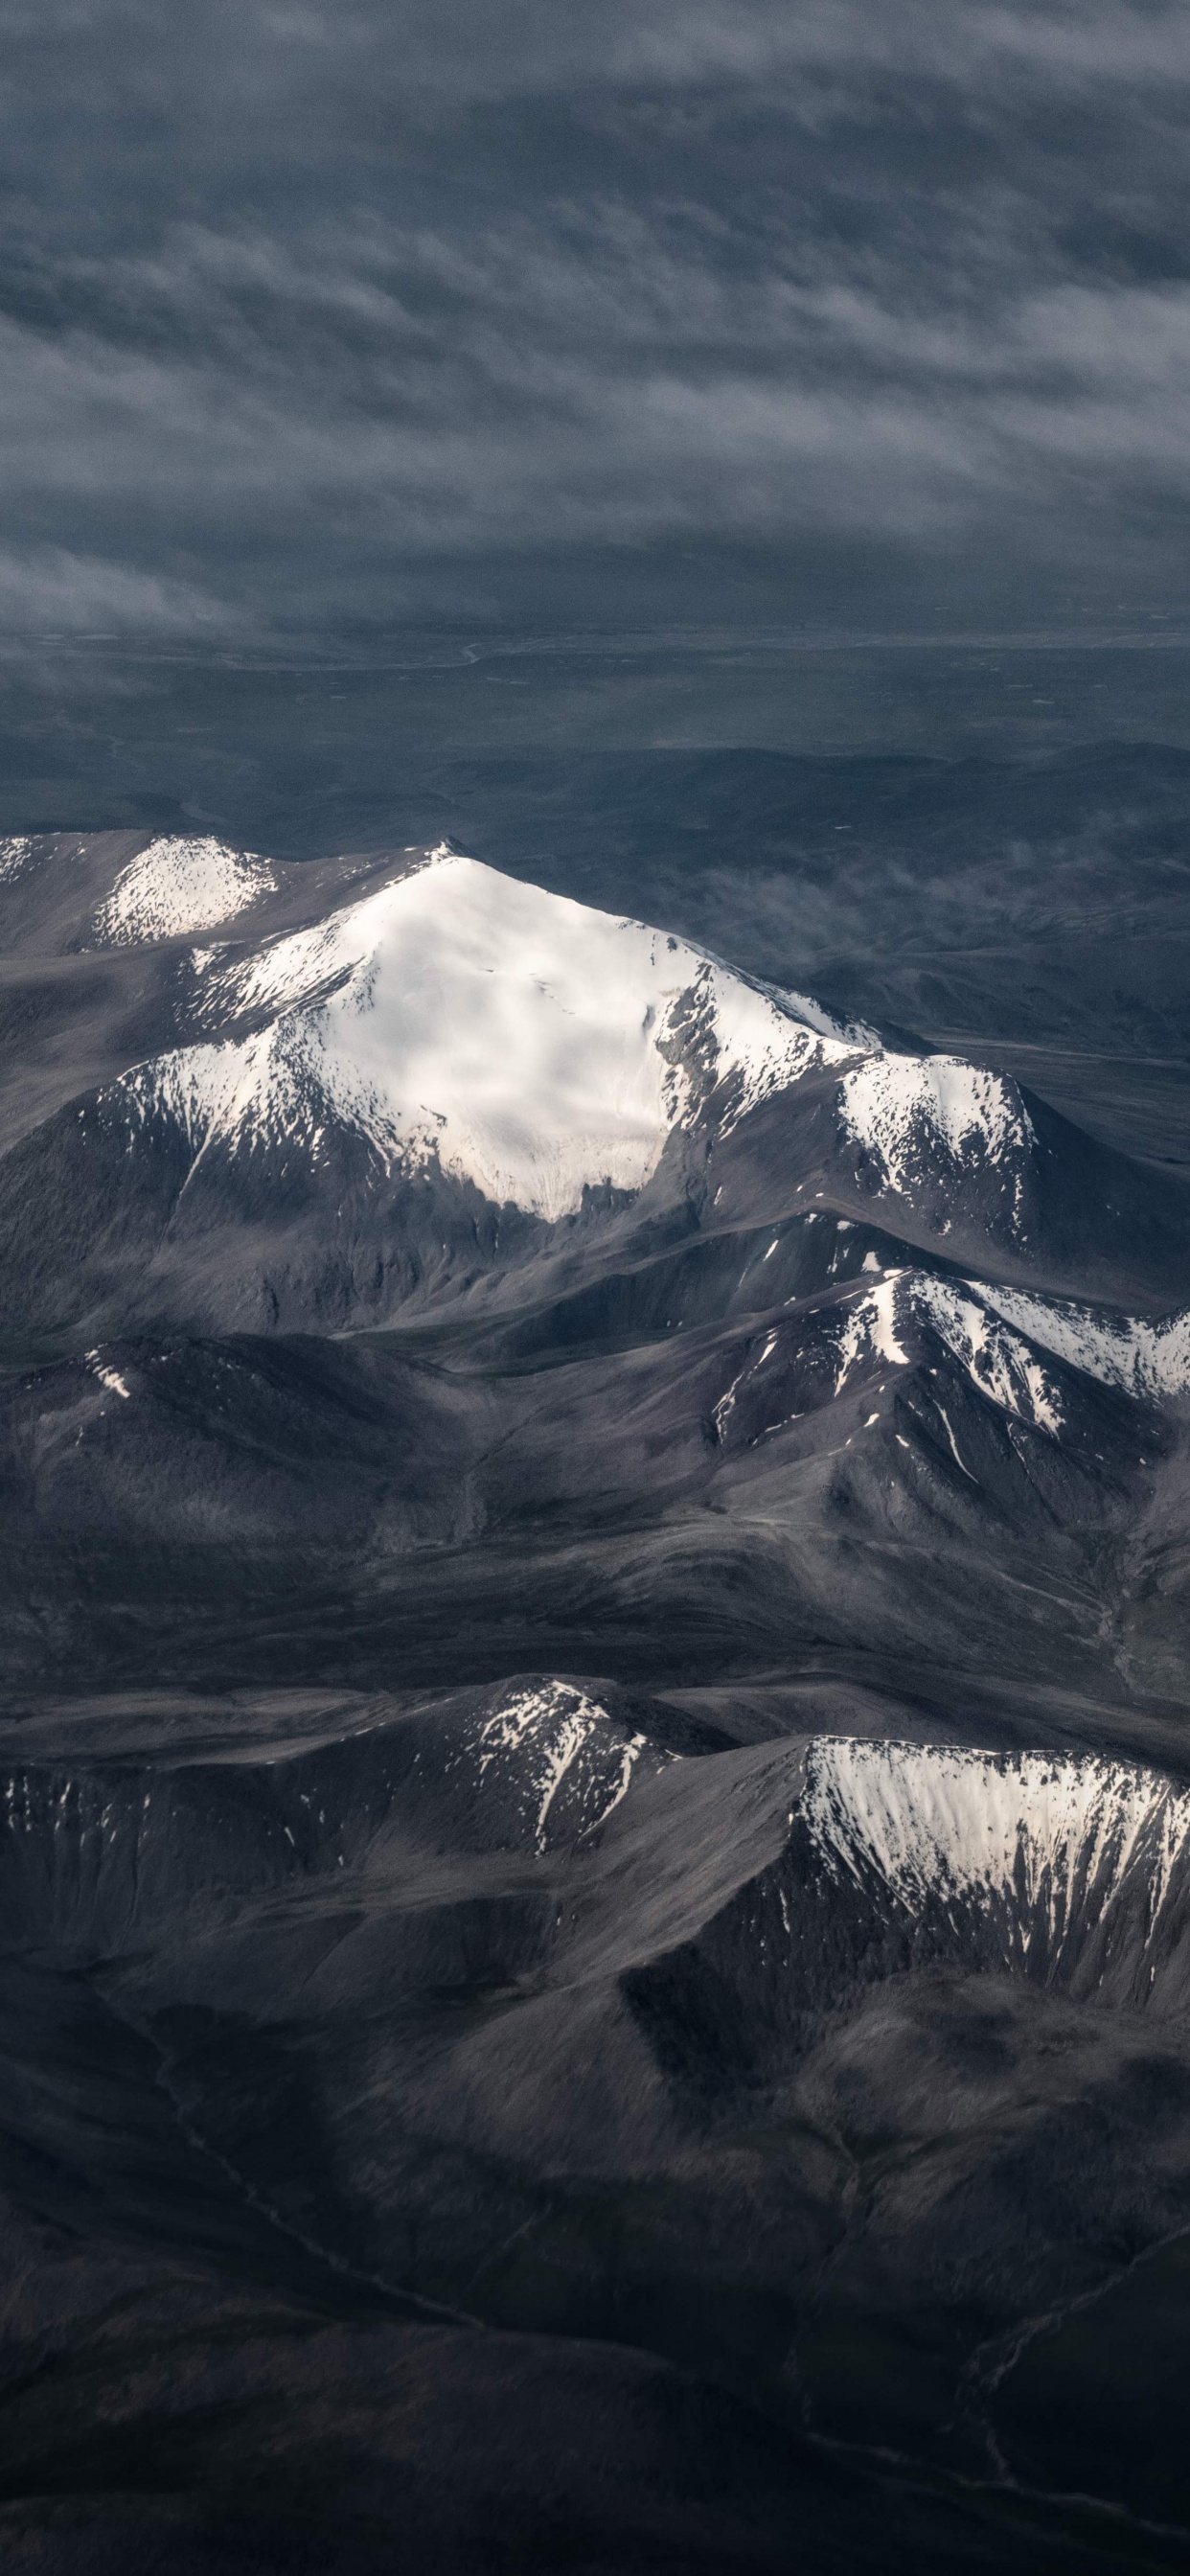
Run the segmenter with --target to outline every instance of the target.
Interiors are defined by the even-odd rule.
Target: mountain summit
[[[1183,1269],[1190,1213],[1144,1173],[1082,1139],[1004,1075],[950,1056],[894,1048],[802,994],[763,984],[669,933],[604,914],[500,874],[446,847],[303,872],[200,842],[158,842],[118,867],[104,892],[93,853],[23,845],[0,893],[18,909],[27,946],[37,899],[67,968],[39,996],[57,1103],[41,1116],[33,1068],[10,1063],[5,1088],[14,1137],[0,1190],[0,1279],[12,1342],[49,1353],[80,1329],[92,1339],[126,1331],[377,1323],[463,1299],[508,1309],[695,1230],[703,1242],[819,1210],[874,1223],[947,1262],[975,1262],[1011,1283],[1162,1304]],[[107,1078],[69,1090],[69,1009],[86,993],[91,1055],[108,1058]],[[197,924],[224,937],[195,947]],[[96,950],[106,959],[96,1008]]]

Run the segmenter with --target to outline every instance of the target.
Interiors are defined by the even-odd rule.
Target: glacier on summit
[[[191,1047],[154,1060],[127,1077],[130,1102],[144,1115],[161,1106],[182,1123],[197,1150],[216,1134],[243,1150],[255,1141],[304,1136],[313,1147],[332,1119],[364,1135],[383,1165],[429,1163],[551,1222],[578,1208],[588,1184],[639,1192],[654,1172],[670,1130],[693,1116],[715,1084],[728,1085],[733,1118],[817,1065],[853,1060],[857,1046],[815,1006],[756,984],[672,935],[548,894],[447,849],[331,917],[231,963],[218,951],[198,967],[203,1013],[269,1015],[250,1037]]]
[[[261,1142],[303,1142],[314,1155],[335,1123],[363,1136],[383,1167],[439,1168],[550,1223],[577,1210],[589,1185],[638,1193],[655,1173],[669,1133],[694,1121],[713,1098],[720,1135],[815,1071],[839,1069],[838,1116],[843,1133],[873,1156],[887,1184],[908,1196],[922,1171],[996,1168],[1017,1217],[1032,1128],[1012,1084],[956,1061],[892,1054],[867,1025],[840,1020],[809,997],[758,982],[678,937],[509,878],[443,845],[414,867],[311,927],[280,936],[247,955],[195,951],[196,1016],[210,1028],[250,1019],[250,1034],[220,1036],[150,1060],[124,1078],[124,1098],[138,1119],[162,1110],[181,1124],[196,1153],[217,1136],[239,1153]]]

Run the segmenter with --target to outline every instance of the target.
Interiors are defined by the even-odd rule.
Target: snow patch
[[[963,1474],[972,1482],[978,1481],[961,1456],[949,1418],[939,1400],[935,1398],[935,1409],[945,1430],[953,1458]]]
[[[23,836],[0,837],[0,884],[10,882],[19,875],[33,854],[33,840]]]
[[[981,1303],[951,1282],[914,1273],[911,1293],[916,1312],[929,1322],[981,1392],[1003,1409],[1055,1438],[1063,1428],[1064,1416],[1058,1387],[1039,1356],[1021,1336],[996,1320]]]
[[[840,1392],[853,1368],[862,1360],[880,1358],[892,1365],[908,1365],[911,1356],[899,1342],[897,1321],[900,1283],[908,1274],[895,1269],[884,1276],[879,1287],[864,1294],[845,1318],[839,1337],[835,1393]]]
[[[779,1332],[772,1328],[767,1334],[762,1348],[755,1357],[749,1355],[726,1391],[713,1408],[713,1417],[718,1443],[723,1444],[731,1415],[735,1408],[739,1389],[745,1382],[753,1379],[771,1358],[779,1343]]]
[[[126,945],[146,943],[209,928],[232,918],[275,889],[276,879],[266,859],[236,850],[211,837],[165,837],[152,842],[119,876],[111,893],[94,915],[94,934],[103,944]]]
[[[98,1351],[91,1351],[85,1355],[87,1364],[92,1374],[107,1390],[116,1394],[126,1401],[131,1399],[131,1390],[121,1374],[103,1361]]]
[[[1190,1794],[1144,1768],[1091,1757],[1069,1758],[1034,1752],[1007,1754],[856,1739],[817,1739],[809,1753],[802,1813],[827,1875],[863,1886],[874,1880],[898,1903],[916,1914],[932,1899],[962,1899],[997,1908],[1020,1958],[1040,1936],[1053,1967],[1076,1920],[1083,1938],[1089,1923],[1142,1896],[1150,1945],[1169,1894],[1174,1866],[1190,1854]]]
[[[513,1786],[525,1811],[538,1855],[560,1845],[570,1846],[600,1828],[626,1795],[647,1737],[620,1729],[601,1706],[572,1685],[552,1681],[514,1693],[480,1727],[476,1740],[480,1778],[490,1773]]]
[[[1155,1400],[1190,1392],[1190,1308],[1155,1323],[1063,1301],[1044,1300],[1028,1293],[979,1283],[979,1296],[1008,1322],[1076,1370],[1134,1397]]]
[[[978,1171],[996,1170],[1008,1195],[1013,1226],[1018,1232],[1023,1214],[1024,1182],[1036,1136],[1016,1084],[1007,1078],[949,1056],[913,1057],[883,1052],[846,1073],[840,1085],[840,1117],[845,1133],[872,1157],[885,1185],[909,1200],[922,1180],[941,1167],[948,1175],[969,1179]]]
[[[932,1328],[980,1392],[1003,1410],[1054,1438],[1062,1431],[1064,1417],[1059,1388],[1036,1350],[960,1286],[920,1271],[904,1269],[885,1273],[879,1286],[855,1296],[838,1332],[835,1393],[840,1393],[856,1367],[881,1361],[893,1365],[909,1365],[914,1355],[905,1345],[915,1329]],[[953,1432],[945,1425],[958,1464],[969,1474],[955,1447]]]

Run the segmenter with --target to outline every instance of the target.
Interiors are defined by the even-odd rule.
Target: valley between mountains
[[[666,928],[607,915],[440,846],[290,863],[193,838],[107,833],[0,842],[0,1921],[5,1945],[0,2540],[14,2568],[665,2570],[1074,2569],[1184,2565],[1190,2514],[1183,2427],[1190,2307],[1190,1185],[1092,1138],[1014,1077],[757,978]]]

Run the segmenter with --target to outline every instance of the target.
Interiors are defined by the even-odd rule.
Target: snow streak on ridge
[[[892,1365],[909,1364],[912,1354],[901,1345],[914,1324],[932,1327],[981,1392],[998,1406],[1054,1437],[1060,1433],[1064,1418],[1061,1389],[1048,1362],[1054,1361],[1138,1400],[1158,1401],[1190,1393],[1190,1308],[1155,1324],[973,1279],[958,1282],[913,1269],[892,1270],[851,1304],[838,1336],[837,1393],[858,1365],[880,1359]]]
[[[1076,1370],[1132,1396],[1154,1400],[1190,1392],[1190,1308],[1155,1323],[1059,1300],[1043,1299],[1029,1293],[980,1283],[978,1295],[1008,1322]]]
[[[536,1688],[513,1692],[480,1727],[476,1741],[479,1777],[506,1775],[506,1786],[514,1792],[530,1826],[534,1849],[540,1855],[557,1846],[568,1846],[599,1829],[625,1796],[647,1739],[642,1732],[625,1733],[600,1705],[574,1686],[550,1679]]]
[[[980,1300],[986,1292],[969,1282],[966,1288],[919,1270],[889,1271],[877,1286],[862,1293],[847,1312],[839,1334],[835,1394],[840,1392],[857,1366],[879,1360],[891,1365],[909,1365],[914,1354],[903,1346],[914,1328],[932,1328],[967,1373],[977,1390],[1001,1409],[1054,1438],[1061,1432],[1064,1416],[1059,1386],[1030,1342],[992,1314]]]

